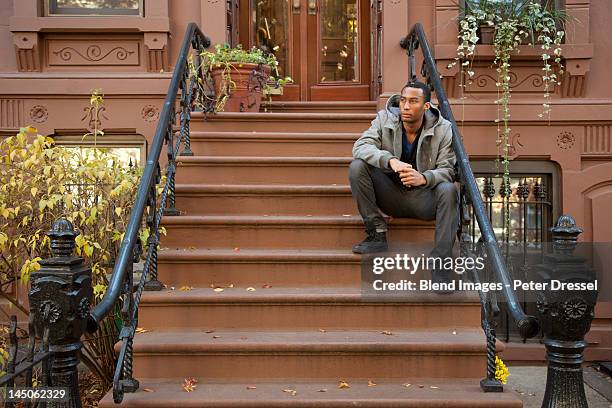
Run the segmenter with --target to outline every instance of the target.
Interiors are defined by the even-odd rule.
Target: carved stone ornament
[[[570,149],[574,146],[575,142],[575,138],[574,134],[570,132],[565,131],[560,133],[557,137],[557,143],[558,147],[564,150]]]
[[[42,123],[46,121],[48,117],[48,112],[46,108],[44,106],[40,105],[36,105],[31,108],[29,115],[33,122],[40,123]]]
[[[142,110],[141,113],[143,119],[147,122],[155,122],[158,120],[159,116],[159,110],[156,106],[150,105],[145,105]]]
[[[108,50],[104,50],[98,45],[89,45],[85,50],[80,50],[70,46],[66,46],[52,53],[64,61],[71,61],[73,58],[73,54],[77,54],[80,58],[90,62],[99,62],[104,60],[111,55],[119,61],[124,61],[131,55],[135,53],[135,51],[130,50],[122,46],[116,46]]]

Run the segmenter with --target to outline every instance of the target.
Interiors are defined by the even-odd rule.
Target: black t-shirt
[[[401,161],[409,164],[415,169],[417,168],[416,163],[416,159],[419,139],[423,129],[424,120],[421,126],[418,131],[413,143],[409,143],[407,139],[405,130],[402,124],[402,153],[400,159]],[[398,173],[393,172],[388,175],[397,183],[403,185],[400,178]]]
[[[409,164],[416,169],[416,158],[418,143],[423,127],[424,120],[421,126],[418,131],[413,143],[408,142],[406,134],[405,129],[402,124],[402,153],[400,159],[401,161]]]

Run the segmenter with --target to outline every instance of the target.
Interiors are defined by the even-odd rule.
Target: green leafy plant
[[[212,72],[220,69],[222,82],[219,93],[213,97],[206,96],[207,92],[199,92],[207,99],[199,103],[203,105],[212,105],[214,112],[222,111],[236,84],[232,79],[232,72],[236,72],[237,68],[241,68],[246,64],[254,64],[258,66],[252,71],[249,87],[260,91],[269,98],[276,90],[280,90],[285,84],[293,82],[290,77],[281,78],[278,69],[278,61],[273,53],[266,53],[261,49],[254,47],[249,50],[243,49],[241,45],[232,48],[227,44],[216,44],[214,51],[203,51],[200,55],[201,64],[197,68],[191,59],[190,64],[191,75],[198,77],[197,73],[200,69],[205,78],[199,78],[198,83],[202,86],[207,82],[212,83]]]
[[[511,114],[510,110],[511,88],[511,60],[519,51],[519,45],[527,42],[528,46],[541,47],[543,95],[543,111],[537,116],[550,118],[551,106],[551,91],[555,85],[559,85],[563,70],[561,42],[565,36],[564,25],[568,17],[563,11],[552,8],[547,4],[543,6],[539,0],[466,0],[459,23],[459,43],[455,60],[448,68],[460,64],[461,86],[465,88],[470,85],[475,74],[473,64],[479,38],[479,28],[488,27],[494,30],[493,45],[495,56],[493,63],[497,73],[496,86],[498,90],[498,98],[496,102],[499,106],[497,119],[498,129],[497,145],[503,174],[503,181],[506,186],[510,186],[509,173],[509,140],[511,129],[509,125]],[[505,225],[509,225],[509,211]]]

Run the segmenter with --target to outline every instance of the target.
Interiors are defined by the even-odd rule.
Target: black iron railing
[[[134,392],[139,386],[138,381],[132,376],[133,340],[137,327],[139,305],[143,290],[161,290],[163,286],[157,275],[157,254],[160,237],[160,223],[163,215],[178,215],[179,211],[175,207],[175,176],[177,167],[176,160],[178,155],[191,156],[189,129],[194,103],[201,89],[197,82],[197,77],[202,78],[201,72],[193,76],[191,68],[200,66],[198,61],[200,53],[210,45],[210,40],[201,31],[195,23],[190,23],[187,28],[150,150],[148,153],[143,175],[137,191],[137,195],[117,258],[111,279],[104,297],[90,314],[87,328],[89,332],[95,332],[103,318],[111,312],[115,304],[122,299],[122,314],[123,325],[120,335],[121,346],[113,382],[113,396],[116,403],[122,402],[124,392]],[[140,257],[139,234],[144,216],[149,233],[143,270],[138,283],[134,290],[132,266],[134,262]],[[158,197],[158,186],[162,178],[160,162],[161,151],[165,144],[167,152],[167,161],[165,173],[165,182]],[[178,129],[176,129],[176,101],[180,91]],[[179,153],[182,145],[184,149]]]
[[[35,380],[41,388],[50,385],[50,369],[52,354],[49,350],[48,333],[48,329],[42,340],[37,343],[32,319],[30,319],[28,327],[28,341],[24,351],[20,354],[19,342],[17,331],[17,317],[12,315],[8,336],[9,355],[7,360],[4,365],[6,373],[0,379],[0,389],[3,394],[0,398],[5,400],[5,407],[9,408],[15,406],[15,402],[7,401],[9,396],[7,393],[17,385],[29,388],[33,387]],[[34,369],[39,366],[41,367],[40,373],[36,378],[34,375]],[[29,402],[24,405],[29,407],[33,405]]]
[[[513,286],[508,268],[512,263],[508,244],[510,231],[502,231],[504,252],[500,248],[490,221],[492,213],[492,203],[491,179],[483,188],[489,211],[485,207],[458,129],[422,26],[418,22],[406,37],[402,38],[400,44],[408,53],[410,65],[409,78],[416,79],[416,50],[420,48],[424,57],[421,72],[436,95],[441,113],[452,125],[453,146],[457,159],[460,188],[461,226],[457,229],[463,255],[486,257],[484,274],[472,270],[474,281],[484,280],[502,283],[501,296],[507,310],[523,338],[531,338],[538,334],[541,327],[548,361],[547,383],[542,408],[565,407],[588,407],[584,389],[582,370],[583,352],[587,344],[584,338],[590,327],[598,294],[597,289],[580,291],[552,290],[551,283],[553,279],[559,282],[577,282],[594,285],[597,275],[584,257],[576,253],[578,236],[582,231],[571,216],[562,215],[551,230],[553,243],[542,244],[536,252],[536,260],[529,265],[525,257],[529,232],[524,221],[522,254],[523,266],[528,267],[530,280],[543,284],[546,289],[535,291],[538,318],[526,314]],[[496,291],[479,291],[481,306],[481,323],[487,339],[487,374],[480,384],[483,391],[496,392],[503,390],[502,385],[495,377],[496,351],[495,319],[500,312]],[[523,221],[527,219],[530,193],[527,181],[523,180],[516,188]],[[541,185],[534,185],[531,192],[536,199],[535,206],[536,215],[543,213],[545,195]],[[507,198],[513,192],[509,185],[501,185],[501,196]],[[535,230],[536,238],[542,239],[545,232],[542,223]],[[476,225],[479,231],[478,245],[472,239]],[[511,207],[506,206],[504,211],[509,212]],[[596,253],[595,248],[586,248]]]
[[[512,282],[479,190],[453,114],[438,72],[432,53],[421,24],[417,23],[406,37],[401,39],[400,44],[407,52],[409,59],[409,79],[416,79],[416,50],[420,48],[423,56],[421,74],[435,93],[441,114],[452,124],[453,148],[457,158],[458,176],[461,187],[460,191],[461,203],[461,229],[459,234],[462,250],[469,250],[471,241],[469,230],[472,213],[479,228],[482,254],[467,253],[468,256],[486,255],[489,272],[496,281],[502,284],[502,292],[508,312],[516,324],[522,337],[527,338],[535,336],[539,331],[539,324],[536,318],[525,313],[513,289]],[[499,310],[495,292],[480,293],[482,308],[482,325],[487,338],[487,376],[480,384],[485,391],[501,391],[501,384],[495,378],[495,331],[492,323]]]

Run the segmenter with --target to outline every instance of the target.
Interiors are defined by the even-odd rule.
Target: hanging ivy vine
[[[512,86],[511,61],[513,56],[519,52],[519,45],[526,42],[531,46],[541,46],[543,96],[542,112],[537,115],[541,118],[546,117],[550,120],[551,106],[551,91],[558,85],[563,74],[562,51],[561,44],[565,36],[564,25],[568,17],[563,11],[552,8],[547,4],[543,5],[537,0],[466,0],[459,23],[459,42],[455,61],[449,64],[450,68],[460,63],[461,86],[465,89],[470,85],[475,74],[473,64],[479,38],[479,30],[483,27],[490,27],[494,30],[493,45],[495,56],[493,65],[497,73],[496,85],[498,92],[498,115],[495,121],[498,125],[497,140],[498,158],[503,176],[502,185],[510,186],[509,158],[511,129],[509,125],[511,116],[510,105]],[[509,211],[506,210],[505,229],[509,231]],[[510,193],[503,199],[510,200]]]

